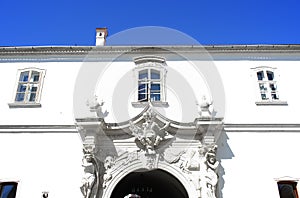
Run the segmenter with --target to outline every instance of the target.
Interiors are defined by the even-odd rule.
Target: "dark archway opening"
[[[123,198],[129,194],[136,194],[144,198],[164,198],[168,197],[173,198],[188,198],[188,195],[184,187],[179,180],[170,174],[162,170],[158,169],[156,170],[148,171],[144,170],[133,172],[124,177],[117,185],[113,191],[111,198]]]

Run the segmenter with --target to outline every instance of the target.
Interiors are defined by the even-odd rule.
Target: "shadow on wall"
[[[220,162],[219,168],[218,169],[218,173],[219,179],[217,193],[218,191],[217,197],[219,198],[223,198],[223,196],[222,191],[224,187],[225,181],[223,177],[225,174],[225,170],[222,165],[222,160],[225,159],[232,159],[234,156],[234,154],[230,148],[227,141],[229,139],[226,133],[226,132],[223,131],[220,136],[217,142],[218,147],[217,158]]]

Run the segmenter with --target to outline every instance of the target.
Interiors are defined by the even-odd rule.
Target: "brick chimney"
[[[96,46],[104,46],[106,42],[106,38],[108,34],[107,29],[108,28],[96,28]]]

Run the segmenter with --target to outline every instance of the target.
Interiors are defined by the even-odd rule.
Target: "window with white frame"
[[[147,101],[161,101],[161,83],[162,85],[161,72],[158,70],[148,68],[150,69],[146,69],[139,71],[138,88],[138,101],[142,102]]]
[[[0,197],[3,198],[14,198],[16,197],[17,187],[18,183],[16,182],[0,182]]]
[[[164,59],[160,57],[141,57],[134,60],[137,66],[134,70],[135,70],[137,78],[137,99],[133,104],[146,102],[150,102],[158,104],[159,103],[166,103],[165,100],[166,99],[165,92],[165,84],[166,68],[166,64]]]
[[[279,98],[277,88],[277,84],[274,73],[274,69],[268,69],[264,68],[266,69],[257,70],[256,75],[261,98],[261,100],[279,100]]]
[[[18,76],[17,81],[16,90],[13,101],[15,101],[11,104],[19,105],[17,104],[36,104],[40,102],[40,98],[42,89],[43,79],[45,74],[45,70],[43,70],[35,68],[29,68],[25,69],[22,69],[18,71]]]
[[[282,100],[282,97],[279,97],[278,88],[278,71],[276,71],[276,68],[274,68],[266,66],[259,66],[261,67],[252,68],[254,74],[253,76],[255,80],[255,91],[257,94],[257,98],[256,105],[287,105],[286,101]]]

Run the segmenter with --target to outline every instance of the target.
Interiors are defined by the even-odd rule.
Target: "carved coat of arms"
[[[162,140],[164,140],[168,133],[166,130],[167,127],[169,127],[170,123],[166,123],[164,127],[159,127],[159,126],[155,121],[154,123],[155,113],[150,110],[151,111],[144,112],[143,117],[145,121],[142,125],[141,127],[135,125],[131,122],[130,121],[130,126],[129,128],[134,136],[135,136],[135,141],[138,147],[144,150],[149,154],[155,154],[155,148],[159,145]]]

